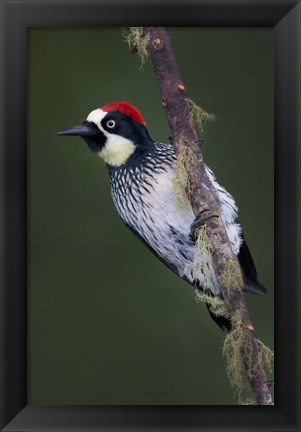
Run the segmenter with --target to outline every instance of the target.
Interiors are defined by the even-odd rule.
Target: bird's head
[[[136,152],[143,151],[143,149],[153,142],[149,136],[145,127],[146,123],[141,114],[135,107],[126,102],[121,101],[110,103],[92,111],[81,125],[59,132],[59,135],[76,136],[82,137],[86,142],[91,150],[95,152],[110,166],[120,166],[126,163],[131,156]]]

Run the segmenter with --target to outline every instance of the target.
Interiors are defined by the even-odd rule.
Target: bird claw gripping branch
[[[190,236],[193,241],[196,241],[198,236],[198,231],[201,226],[205,225],[206,221],[213,218],[217,218],[220,216],[218,215],[212,214],[210,210],[209,209],[205,209],[197,215],[191,225],[190,230]]]

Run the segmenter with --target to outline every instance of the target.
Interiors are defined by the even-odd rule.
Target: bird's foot
[[[196,216],[190,228],[190,237],[192,241],[196,241],[198,236],[198,232],[199,228],[205,224],[207,220],[218,217],[220,216],[212,213],[209,209],[204,209]]]
[[[205,141],[204,139],[199,139],[194,142],[197,144],[199,144],[200,148],[201,147],[204,145]],[[174,139],[172,135],[171,135],[168,137],[171,144],[173,145],[174,143]]]
[[[195,143],[199,144],[200,148],[201,147],[205,144],[205,140],[203,139],[199,139],[195,141],[197,142]]]
[[[273,386],[274,382],[274,380],[268,380],[264,382],[266,383],[264,384],[267,384],[267,387],[270,388]]]

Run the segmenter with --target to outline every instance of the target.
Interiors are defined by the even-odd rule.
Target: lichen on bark
[[[236,389],[241,403],[244,399],[244,393],[249,384],[252,388],[257,405],[269,405],[273,404],[266,377],[266,371],[270,364],[273,356],[271,350],[258,341],[254,327],[251,323],[247,307],[243,295],[243,278],[237,257],[233,251],[226,232],[225,226],[219,213],[218,203],[206,172],[195,127],[203,127],[204,121],[213,119],[189,98],[179,72],[169,38],[163,27],[131,28],[128,42],[138,53],[143,60],[149,59],[155,74],[161,93],[163,106],[166,112],[173,139],[173,144],[177,155],[180,160],[179,171],[179,178],[173,183],[178,194],[185,192],[195,215],[206,213],[208,217],[204,226],[212,249],[211,258],[214,271],[221,290],[222,305],[217,301],[208,301],[212,311],[216,311],[231,319],[232,325],[232,331],[226,336],[224,346],[224,353],[227,365],[227,372],[231,383]],[[198,298],[207,302],[206,294],[200,293]],[[194,160],[193,164],[185,162],[185,158]],[[183,144],[188,150],[180,148]],[[191,159],[190,150],[195,157]]]

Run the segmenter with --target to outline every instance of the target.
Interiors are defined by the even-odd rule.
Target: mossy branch
[[[199,229],[196,243],[198,251],[204,256],[204,250],[208,258],[201,260],[195,259],[195,271],[201,271],[206,275],[206,266],[210,265],[214,270],[216,278],[222,294],[222,299],[213,298],[203,293],[197,293],[197,300],[206,301],[214,313],[225,316],[232,321],[232,330],[225,338],[223,351],[225,356],[227,373],[231,383],[235,388],[241,403],[246,403],[246,393],[249,398],[251,388],[257,405],[273,405],[266,374],[272,360],[272,352],[257,338],[255,329],[250,319],[243,295],[243,278],[237,257],[233,252],[222,220],[219,211],[219,207],[204,165],[196,131],[196,127],[202,128],[205,122],[214,119],[213,115],[207,113],[189,98],[185,86],[182,82],[168,35],[163,27],[130,27],[126,39],[132,51],[138,53],[142,63],[149,59],[156,77],[161,93],[163,106],[166,112],[173,139],[173,143],[178,159],[178,164],[174,186],[177,199],[180,206],[186,205],[188,199],[196,216],[206,213],[209,217]]]
[[[148,53],[149,35],[143,33],[143,27],[129,27],[129,30],[125,29],[123,33],[123,37],[128,44],[130,50],[134,53],[138,53],[141,63],[140,67],[143,68],[143,66],[148,59],[149,54]]]

